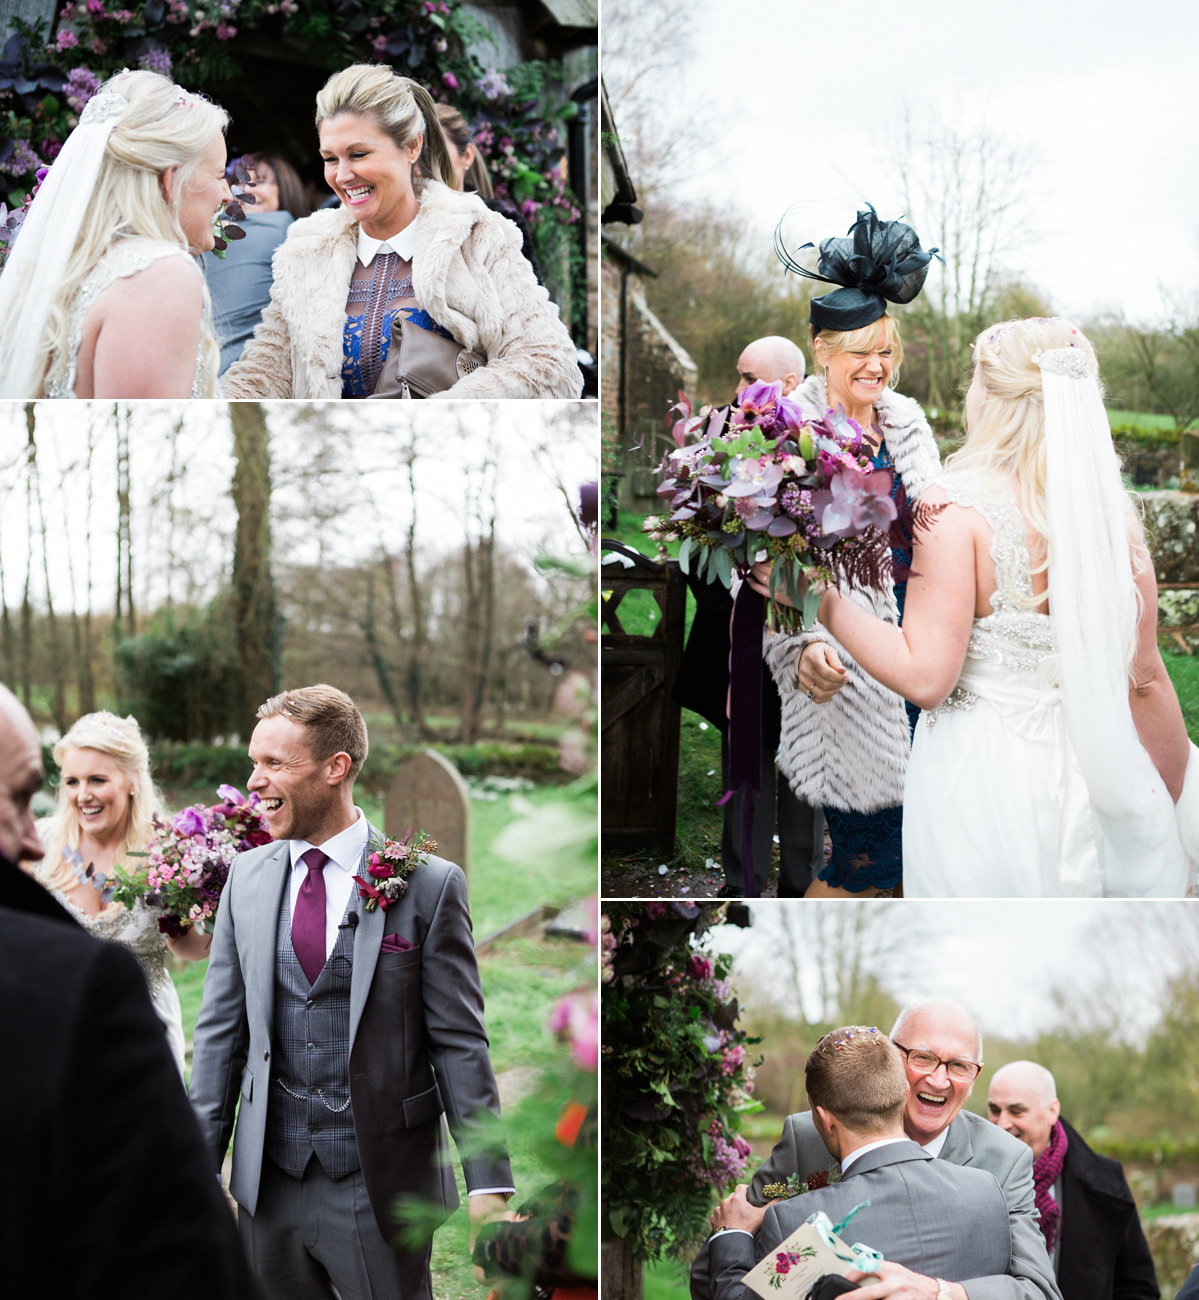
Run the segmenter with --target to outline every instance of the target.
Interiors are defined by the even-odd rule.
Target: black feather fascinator
[[[774,232],[774,251],[788,271],[840,287],[810,302],[810,319],[814,328],[842,331],[858,329],[883,317],[888,302],[903,304],[915,299],[923,286],[929,264],[938,249],[923,250],[916,232],[900,220],[881,221],[872,205],[867,205],[844,237],[830,237],[819,244],[818,274],[805,269],[783,243],[782,228],[788,214],[781,219]],[[809,241],[795,249],[795,254],[813,246]]]

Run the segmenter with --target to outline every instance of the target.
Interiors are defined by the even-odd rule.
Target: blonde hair
[[[995,324],[979,335],[974,345],[974,374],[987,392],[985,403],[960,449],[947,459],[946,468],[985,468],[1013,479],[1024,519],[1046,541],[1046,559],[1031,572],[1047,572],[1053,548],[1045,510],[1046,451],[1045,444],[1045,417],[1040,369],[1034,358],[1044,351],[1073,346],[1085,354],[1101,391],[1097,358],[1093,345],[1071,321],[1060,318],[1029,318]],[[1135,506],[1129,497],[1127,527],[1135,574],[1142,572],[1149,559]],[[1021,603],[1030,609],[1041,605],[1048,593],[1022,598]]]
[[[885,312],[878,320],[854,330],[838,331],[827,329],[819,330],[814,326],[810,326],[814,365],[820,373],[824,374],[824,367],[816,358],[815,342],[820,341],[826,357],[848,352],[876,351],[876,339],[881,328],[884,336],[882,346],[891,349],[892,354],[889,386],[894,387],[897,382],[903,357],[903,348],[896,318]]]
[[[161,796],[152,779],[148,749],[137,722],[132,716],[121,718],[106,710],[82,716],[56,745],[52,754],[60,767],[67,751],[87,749],[100,752],[114,759],[133,784],[127,815],[125,833],[116,855],[116,861],[121,862],[131,850],[142,850],[154,836],[154,817],[163,811]],[[62,856],[62,849],[78,849],[81,839],[79,821],[67,797],[65,784],[60,780],[54,811],[41,832],[45,854],[36,874],[44,887],[66,891],[76,883],[73,867]]]
[[[332,75],[317,95],[315,121],[318,129],[324,120],[345,113],[368,117],[391,138],[399,149],[407,149],[418,136],[422,136],[422,146],[417,161],[421,176],[413,175],[413,187],[419,191],[425,177],[440,180],[452,189],[456,188],[456,177],[435,104],[427,90],[414,80],[398,75],[386,64],[356,64]]]
[[[110,133],[90,203],[61,284],[50,305],[39,356],[37,397],[44,395],[49,378],[65,376],[68,364],[68,309],[81,283],[118,237],[139,236],[189,248],[178,216],[182,198],[208,144],[229,125],[228,113],[199,94],[182,90],[167,78],[149,71],[124,72],[110,79],[98,93],[115,92],[130,105]],[[211,322],[211,301],[204,285],[199,368],[206,396],[214,395],[219,353]],[[161,178],[172,167],[175,171],[170,202],[162,195]]]
[[[437,103],[436,110],[439,122],[447,139],[461,156],[474,143],[469,124],[461,112],[449,104]],[[490,199],[494,197],[493,187],[480,148],[475,144],[475,157],[464,175],[464,186],[472,188],[483,198]]]
[[[349,695],[325,683],[312,686],[285,691],[267,700],[256,712],[260,719],[283,716],[305,727],[307,744],[314,759],[319,762],[344,751],[352,760],[347,779],[352,784],[364,764],[369,750],[367,731],[363,717]]]

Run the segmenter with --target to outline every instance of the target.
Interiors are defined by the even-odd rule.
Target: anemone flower
[[[865,475],[845,471],[834,476],[828,489],[813,493],[812,503],[825,538],[857,536],[869,527],[886,528],[898,513],[890,494],[893,478],[888,470],[877,470]]]
[[[756,424],[767,432],[787,430],[798,430],[804,422],[804,417],[799,406],[790,399],[783,396],[781,382],[754,381],[738,397],[738,409],[733,413],[731,423],[738,428],[744,428]]]

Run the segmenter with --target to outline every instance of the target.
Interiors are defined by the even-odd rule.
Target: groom
[[[402,898],[387,909],[366,910],[354,875],[365,876],[366,857],[384,841],[353,803],[353,783],[368,753],[365,723],[350,697],[327,684],[283,692],[261,706],[249,750],[255,768],[248,787],[259,795],[274,843],[238,856],[221,899],[194,1045],[191,1097],[216,1168],[222,1163],[238,1111],[231,1180],[242,1237],[256,1273],[272,1295],[294,1300],[339,1295],[342,1300],[431,1300],[430,1246],[393,1251],[395,1199],[411,1196],[451,1213],[459,1204],[444,1134],[444,1112],[458,1144],[470,1200],[471,1226],[502,1213],[514,1186],[507,1158],[501,1147],[479,1148],[473,1120],[499,1112],[462,871],[436,856],[417,864]]]

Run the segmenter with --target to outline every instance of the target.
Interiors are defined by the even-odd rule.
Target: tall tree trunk
[[[95,711],[95,697],[93,663],[92,604],[92,582],[93,578],[91,538],[93,491],[92,463],[95,446],[94,437],[94,423],[89,420],[86,469],[86,493],[85,533],[86,599],[82,633],[82,642],[78,670],[79,710],[82,715]]]
[[[282,667],[280,615],[271,570],[269,430],[260,403],[232,402],[228,404],[234,435],[236,465],[232,488],[238,518],[235,542],[232,583],[236,642],[240,676],[239,691],[239,730],[246,739],[254,728],[258,706],[281,689]]]
[[[494,622],[494,547],[496,520],[496,480],[494,462],[483,465],[483,482],[479,487],[474,513],[480,527],[479,539],[473,545],[468,535],[463,551],[466,629],[463,695],[461,717],[462,743],[474,744],[480,733],[490,661]]]
[[[602,1248],[601,1273],[602,1281],[601,1300],[641,1300],[643,1293],[643,1262],[633,1259],[628,1237],[618,1237],[605,1242]]]
[[[114,421],[117,443],[117,474],[118,530],[116,612],[114,622],[114,636],[117,641],[135,636],[136,630],[133,590],[133,571],[131,537],[131,493],[128,408],[123,413],[114,402]]]
[[[374,568],[366,568],[366,587],[365,610],[359,622],[380,690],[391,709],[397,728],[403,730],[404,718],[387,663],[382,651],[378,630],[375,606],[376,600],[376,574]],[[384,553],[381,563],[385,577],[390,575],[389,557]]]
[[[3,565],[3,557],[0,553],[0,649],[3,655],[3,664],[0,677],[0,681],[10,685],[15,689],[17,682],[17,668],[14,635],[10,613],[7,603],[5,575]]]
[[[43,576],[47,606],[47,618],[46,625],[50,671],[54,689],[53,708],[55,723],[61,735],[67,730],[66,711],[65,668],[58,625],[53,603],[49,570],[47,529],[36,454],[36,428],[35,403],[27,402],[25,408],[28,442],[28,463],[38,515],[38,520],[43,560]]]
[[[406,460],[411,509],[406,548],[406,571],[411,612],[412,638],[406,669],[406,688],[413,725],[420,737],[425,738],[427,731],[424,709],[424,680],[427,644],[426,609],[416,569],[416,549],[417,495],[415,481],[415,440],[407,447]],[[398,644],[402,638],[402,627],[397,593],[398,585],[393,574],[390,588],[393,629]]]
[[[34,446],[32,440],[32,430],[27,417],[27,437],[25,482],[26,510],[26,559],[21,611],[21,692],[26,711],[31,711],[32,678],[32,610],[30,589],[34,547],[33,524],[33,468]]]

